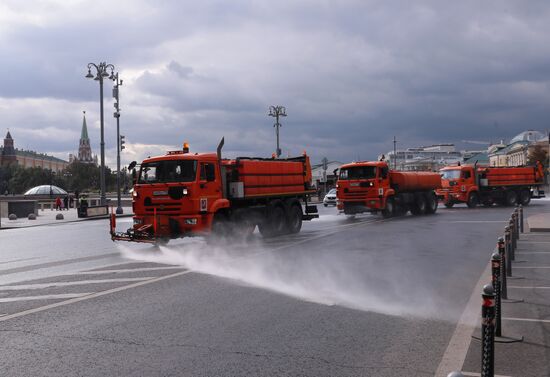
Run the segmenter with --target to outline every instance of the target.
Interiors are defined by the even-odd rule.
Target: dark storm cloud
[[[317,159],[325,155],[334,159],[372,158],[391,149],[394,134],[402,147],[441,142],[507,139],[526,129],[547,130],[550,116],[550,45],[546,42],[550,31],[550,5],[543,1],[423,2],[349,1],[301,1],[266,2],[222,1],[196,2],[166,1],[99,2],[96,7],[58,2],[3,2],[0,11],[0,49],[4,68],[0,72],[0,127],[24,127],[22,144],[49,151],[73,150],[74,146],[61,147],[64,136],[53,141],[39,139],[40,129],[68,129],[63,135],[79,134],[81,110],[88,109],[92,136],[97,133],[98,84],[84,79],[87,63],[105,60],[116,65],[125,81],[121,89],[122,127],[128,127],[127,142],[136,144],[136,151],[179,145],[184,137],[197,149],[210,150],[225,134],[227,152],[270,155],[274,148],[273,118],[267,117],[268,105],[284,104],[288,111],[281,130],[283,150],[294,154],[306,149]],[[113,128],[110,109],[106,114],[108,146]],[[106,89],[106,108],[111,109],[110,94]]]

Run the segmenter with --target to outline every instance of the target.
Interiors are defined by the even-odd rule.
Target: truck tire
[[[445,202],[444,205],[446,208],[452,208],[454,205],[454,203],[449,201],[450,202]]]
[[[263,237],[267,238],[272,237],[286,233],[286,216],[283,204],[280,200],[274,200],[268,207],[264,219],[258,224],[258,228]]]
[[[433,214],[437,211],[438,205],[438,200],[435,194],[433,193],[428,193],[426,197],[426,213],[429,214]]]
[[[519,200],[520,204],[521,204],[524,206],[528,205],[530,203],[531,197],[531,192],[528,190],[522,190],[520,193]]]
[[[420,194],[421,195],[415,195],[415,200],[413,204],[411,205],[410,209],[412,214],[415,215],[423,215],[426,211],[426,200],[424,195]]]
[[[505,197],[505,205],[508,206],[514,206],[518,203],[517,202],[518,197],[516,192],[514,191],[507,191]]]
[[[214,216],[211,227],[210,234],[206,238],[207,243],[212,244],[216,244],[226,238],[229,233],[229,222],[226,213],[217,212]]]
[[[234,225],[233,228],[235,234],[247,240],[253,233],[255,229],[257,221],[253,212],[245,209],[238,209],[233,213],[232,217]]]
[[[382,214],[384,218],[389,218],[394,216],[395,212],[395,203],[394,198],[391,198],[391,197],[386,200],[386,205],[384,209],[382,210]]]
[[[468,199],[466,205],[467,203],[468,208],[476,208],[479,203],[479,197],[477,193],[473,192],[469,194]]]
[[[493,206],[494,202],[494,200],[490,197],[486,197],[482,199],[482,205],[486,207],[489,207]]]
[[[289,233],[294,234],[300,232],[302,226],[303,214],[301,205],[299,203],[295,203],[290,206],[287,212],[287,228]]]

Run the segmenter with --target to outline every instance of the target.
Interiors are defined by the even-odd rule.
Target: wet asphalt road
[[[439,210],[435,216],[407,217],[385,220],[368,214],[352,220],[336,214],[335,208],[321,208],[321,219],[305,224],[301,234],[264,241],[258,236],[247,242],[206,244],[201,238],[180,240],[160,249],[146,245],[115,245],[109,240],[106,220],[0,231],[0,371],[7,376],[320,376],[434,376],[448,342],[512,210],[508,208],[458,208]],[[527,215],[549,210],[550,202],[537,201],[525,210]],[[121,228],[129,226],[131,218],[118,223]]]

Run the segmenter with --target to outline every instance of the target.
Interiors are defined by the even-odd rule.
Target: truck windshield
[[[461,171],[457,169],[455,170],[445,170],[440,172],[441,174],[441,178],[444,179],[450,180],[451,179],[456,179],[460,178],[461,172]]]
[[[355,166],[357,167],[342,168],[340,171],[340,179],[343,180],[366,179],[371,179],[376,178],[376,166]]]
[[[156,183],[179,182],[190,182],[196,180],[197,160],[170,160],[168,161],[160,161],[142,164],[141,167],[138,183]]]

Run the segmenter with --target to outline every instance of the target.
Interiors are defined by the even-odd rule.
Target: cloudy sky
[[[267,116],[269,105],[284,105],[288,111],[281,130],[282,153],[294,155],[306,150],[317,161],[326,156],[331,160],[371,159],[391,149],[394,134],[401,148],[441,142],[454,142],[472,150],[482,145],[460,143],[464,140],[493,141],[510,138],[525,129],[550,130],[550,4],[546,1],[370,1],[364,0],[192,1],[146,0],[110,1],[45,0],[41,1],[0,0],[0,130],[3,136],[9,127],[18,148],[48,152],[65,159],[77,150],[83,110],[86,111],[93,151],[99,153],[99,83],[85,79],[87,63],[104,61],[114,64],[124,82],[121,88],[121,129],[127,140],[123,162],[158,154],[189,141],[193,151],[213,151],[221,137],[225,136],[225,155],[270,156],[275,148],[274,119]],[[108,164],[115,162],[116,142],[110,81],[106,81],[105,95],[106,153]]]

